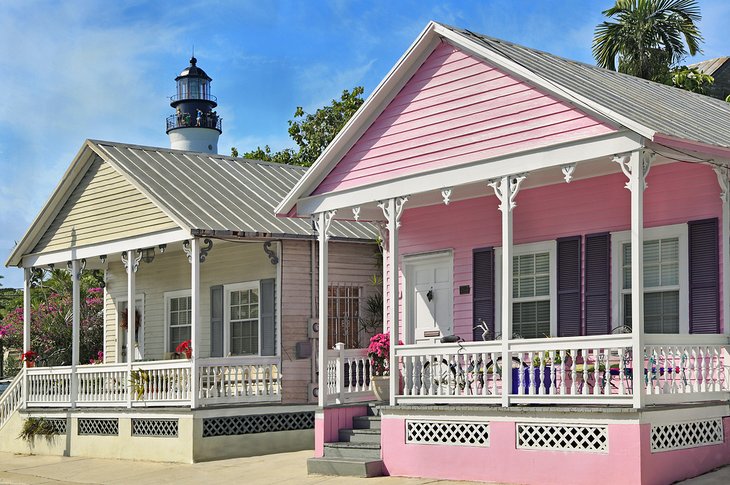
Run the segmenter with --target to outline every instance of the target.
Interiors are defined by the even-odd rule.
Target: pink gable
[[[393,100],[313,193],[318,194],[351,188],[433,169],[452,166],[507,154],[612,132],[613,128],[594,119],[568,104],[551,97],[446,43],[441,43]]]

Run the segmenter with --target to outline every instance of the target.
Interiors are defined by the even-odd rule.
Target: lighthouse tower
[[[197,58],[191,57],[189,65],[175,78],[177,85],[177,93],[171,97],[171,107],[175,109],[175,113],[167,118],[166,131],[169,136],[171,148],[176,149],[217,154],[217,146],[222,124],[214,108],[218,105],[216,97],[210,94],[210,84],[212,80],[201,68],[197,67]]]

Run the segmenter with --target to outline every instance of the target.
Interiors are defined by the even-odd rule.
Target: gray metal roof
[[[308,236],[312,234],[310,219],[282,218],[275,216],[275,207],[306,172],[307,168],[218,155],[90,140],[89,144],[99,155],[125,175],[176,221],[192,231],[238,232],[268,234],[275,236]],[[334,221],[330,229],[333,238],[375,239],[376,232],[372,224]]]
[[[658,133],[721,147],[730,147],[730,104],[720,100],[586,64],[562,58],[551,54],[447,25],[439,24],[518,64],[551,83],[566,88],[583,97]]]

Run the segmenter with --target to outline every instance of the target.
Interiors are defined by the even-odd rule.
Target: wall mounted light
[[[142,261],[149,264],[153,261],[155,256],[155,252],[154,248],[148,248],[144,249],[138,250],[140,253],[142,257]]]
[[[167,245],[168,244],[160,244],[158,247],[160,251],[161,254],[165,252]]]

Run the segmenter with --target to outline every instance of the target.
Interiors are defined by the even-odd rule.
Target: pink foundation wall
[[[613,231],[621,231],[630,229],[630,192],[624,188],[626,177],[619,173],[604,176],[524,190],[517,195],[513,230],[514,244],[552,240],[562,237]],[[496,197],[492,195],[480,198],[405,210],[399,232],[400,256],[452,248],[454,257],[454,328],[456,333],[470,339],[472,332],[472,295],[459,295],[459,285],[472,285],[472,249],[501,245],[501,215]],[[645,193],[644,227],[654,227],[722,216],[720,192],[715,173],[709,166],[685,163],[672,163],[653,167],[647,178],[649,186]],[[401,323],[404,314],[401,306]],[[485,195],[491,189],[485,187]]]
[[[324,443],[338,442],[339,438],[338,433],[340,429],[347,429],[352,428],[354,417],[367,415],[367,406],[351,406],[349,407],[339,407],[325,408],[315,416],[315,457],[322,457],[324,453]]]

